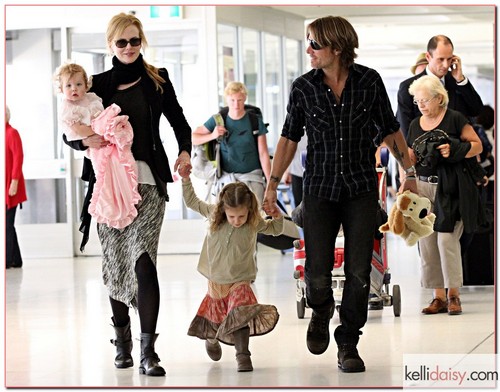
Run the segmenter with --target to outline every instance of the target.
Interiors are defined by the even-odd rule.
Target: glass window
[[[58,55],[59,39],[54,29],[27,29],[8,32],[9,41],[5,74],[5,91],[6,101],[11,113],[11,125],[19,131],[22,140],[24,157],[23,172],[26,182],[28,200],[18,212],[16,218],[17,224],[62,223],[67,222],[65,185],[66,187],[66,166],[61,154],[61,143],[56,132],[55,92],[51,80]],[[36,77],[26,77],[32,74],[34,61],[36,61]],[[29,105],[26,100],[27,92],[29,99]]]
[[[290,87],[292,83],[296,78],[302,74],[302,70],[303,52],[300,41],[286,38],[285,41],[285,77],[284,94],[286,102],[288,101],[288,95],[290,91]]]
[[[261,105],[262,99],[261,95],[262,81],[260,69],[260,35],[256,30],[246,29],[242,29],[242,58],[243,64],[242,68],[243,74],[243,82],[246,86],[248,91],[248,96],[247,103],[259,106]]]
[[[224,95],[224,89],[227,83],[231,81],[235,81],[238,74],[237,47],[237,28],[233,26],[218,24],[217,28],[218,46],[218,59],[219,63],[218,65],[219,75],[218,79],[219,87],[218,85],[219,93],[219,106],[225,106]]]
[[[264,33],[263,37],[264,45],[264,108],[265,122],[269,122],[269,132],[267,140],[269,148],[272,152],[279,136],[279,131],[283,122],[283,117],[282,80],[282,49],[280,43],[280,37],[272,34]]]

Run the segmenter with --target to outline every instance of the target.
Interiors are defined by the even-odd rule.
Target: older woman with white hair
[[[409,87],[409,91],[421,113],[410,125],[407,137],[410,156],[416,168],[419,194],[430,199],[436,218],[433,235],[419,241],[421,261],[421,287],[433,289],[433,299],[428,307],[422,309],[423,314],[447,313],[451,315],[457,315],[462,313],[459,289],[463,284],[463,276],[459,241],[463,231],[471,232],[475,230],[481,211],[476,185],[468,171],[469,165],[468,158],[476,157],[483,149],[479,138],[466,117],[459,112],[448,108],[448,95],[440,80],[434,76],[428,75],[415,80]]]

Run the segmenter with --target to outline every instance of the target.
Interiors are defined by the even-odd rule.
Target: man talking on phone
[[[433,75],[439,78],[448,92],[449,100],[448,108],[458,111],[470,118],[478,115],[483,106],[483,102],[467,77],[463,74],[461,58],[454,54],[454,48],[453,44],[449,38],[443,35],[436,35],[430,39],[427,45],[426,57],[428,64],[425,70],[419,74],[404,81],[400,84],[398,92],[398,99],[397,118],[404,135],[406,136],[410,124],[412,120],[421,114],[417,105],[414,105],[413,99],[408,90],[409,87],[414,80],[426,75]]]

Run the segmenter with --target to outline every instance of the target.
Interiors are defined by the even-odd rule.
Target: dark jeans
[[[17,206],[7,209],[6,207],[6,267],[22,267],[23,263],[19,246],[18,241],[17,234],[14,225]]]
[[[333,268],[335,244],[341,223],[344,231],[344,263],[345,283],[340,311],[340,324],[335,331],[335,337],[337,344],[350,343],[357,344],[362,333],[360,329],[366,324],[368,309],[368,299],[370,288],[370,277],[374,238],[376,213],[378,204],[378,191],[368,192],[351,198],[343,191],[339,202],[334,202],[309,195],[304,195],[303,203],[304,209],[304,233],[306,253],[305,273],[307,304],[316,312],[326,316],[333,302],[332,281],[331,272]]]
[[[292,192],[294,199],[295,207],[296,207],[301,203],[303,196],[303,177],[300,177],[295,175],[291,175],[291,180]]]

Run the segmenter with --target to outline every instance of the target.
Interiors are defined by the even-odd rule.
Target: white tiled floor
[[[305,337],[311,310],[306,308],[306,318],[297,319],[292,253],[284,254],[260,245],[258,255],[259,275],[255,283],[255,289],[260,302],[275,304],[280,312],[280,319],[274,331],[267,335],[250,339],[250,346],[255,371],[247,373],[237,373],[233,347],[223,346],[223,358],[218,362],[212,362],[205,353],[203,341],[186,335],[186,331],[205,293],[206,280],[196,272],[197,255],[176,255],[160,256],[158,266],[161,289],[161,304],[156,349],[167,372],[166,377],[149,377],[138,374],[139,343],[134,341],[134,368],[118,370],[113,366],[114,348],[109,342],[113,335],[110,319],[110,309],[105,289],[101,282],[99,258],[49,259],[26,259],[23,269],[6,270],[6,387],[333,387],[401,387],[403,383],[403,353],[444,353],[451,354],[494,353],[496,349],[494,288],[490,286],[464,287],[462,291],[463,314],[459,316],[438,315],[424,316],[419,312],[431,298],[430,292],[420,288],[417,248],[408,248],[398,240],[389,237],[388,259],[392,274],[391,284],[401,285],[402,308],[401,317],[394,316],[392,307],[369,312],[369,319],[358,347],[367,367],[366,373],[344,374],[336,367],[336,348],[333,340],[327,352],[319,356],[311,355],[306,348]],[[137,316],[132,316],[134,338],[138,337],[139,325]],[[335,313],[330,326],[331,333],[339,321]]]

